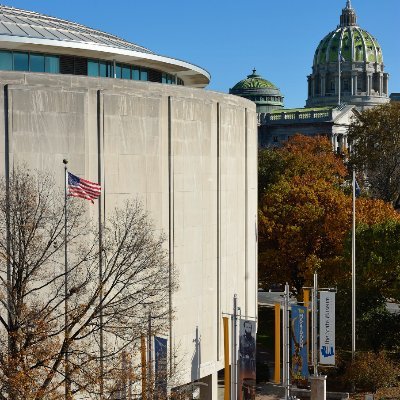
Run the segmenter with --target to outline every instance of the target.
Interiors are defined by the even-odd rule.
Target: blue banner
[[[302,306],[292,305],[291,318],[291,349],[292,361],[291,370],[292,382],[301,384],[306,383],[309,374],[308,369],[307,323],[307,308]]]
[[[167,398],[167,388],[168,368],[167,345],[167,339],[155,336],[154,339],[155,363],[155,399],[163,399]]]

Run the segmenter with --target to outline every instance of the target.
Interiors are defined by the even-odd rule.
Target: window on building
[[[273,142],[275,142],[275,143],[279,141],[278,138],[278,136],[273,136]]]
[[[105,62],[99,62],[99,76],[102,77],[107,77],[107,63]]]
[[[58,56],[46,55],[45,58],[45,72],[50,73],[59,73],[60,71],[60,61]]]
[[[120,64],[116,64],[116,68],[115,77],[119,79],[121,79],[122,75],[122,68]]]
[[[149,80],[148,79],[148,74],[147,70],[145,70],[141,69],[140,72],[140,80],[145,81]]]
[[[132,70],[132,79],[135,80],[139,80],[140,78],[140,70],[136,67],[135,66]]]
[[[0,70],[12,70],[13,68],[13,64],[12,53],[8,51],[0,51]]]
[[[29,70],[33,72],[45,72],[45,59],[44,55],[31,53],[29,59],[30,66]]]
[[[12,68],[16,71],[29,71],[29,55],[28,53],[18,52],[14,52],[13,55],[13,64],[14,68]]]
[[[96,60],[90,60],[89,58],[88,63],[88,76],[97,77],[99,76],[99,62]]]
[[[122,65],[121,76],[122,79],[131,79],[131,70],[130,66],[126,65]]]

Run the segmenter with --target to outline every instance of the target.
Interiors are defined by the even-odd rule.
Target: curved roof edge
[[[209,84],[211,79],[209,72],[198,66],[185,61],[157,54],[142,46],[129,42],[114,35],[90,28],[80,24],[57,18],[44,15],[36,12],[0,5],[0,48],[21,51],[36,51],[54,54],[79,56],[89,58],[96,58],[123,63],[128,63],[172,74],[182,79],[187,86],[203,88]]]

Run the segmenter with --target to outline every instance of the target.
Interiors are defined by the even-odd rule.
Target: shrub
[[[400,370],[399,365],[391,360],[385,352],[373,353],[374,352],[357,353],[355,360],[349,364],[345,374],[346,382],[355,384],[358,389],[366,390],[376,392],[379,388],[396,386],[398,382],[398,377]]]

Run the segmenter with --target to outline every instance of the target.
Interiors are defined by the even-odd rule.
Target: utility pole
[[[352,191],[352,361],[355,357],[356,345],[356,258],[355,239],[356,217],[356,210],[355,206],[356,192],[356,184],[355,169],[353,168],[352,180],[353,184]]]

